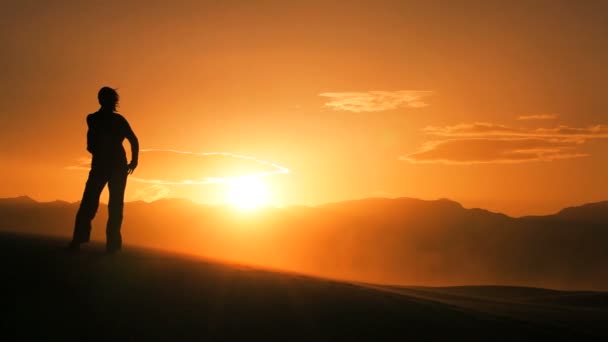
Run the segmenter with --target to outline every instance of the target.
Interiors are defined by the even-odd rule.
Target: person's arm
[[[94,153],[96,148],[95,145],[95,140],[96,140],[94,128],[92,126],[92,118],[89,114],[86,119],[88,128],[87,133],[87,151],[91,153],[92,154]]]
[[[125,137],[129,142],[131,146],[131,161],[128,165],[128,173],[131,174],[135,169],[138,165],[139,148],[139,144],[138,139],[128,123],[125,118],[126,129],[127,127]]]

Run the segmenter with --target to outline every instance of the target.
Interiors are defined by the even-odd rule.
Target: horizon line
[[[517,216],[504,213],[499,211],[495,211],[479,207],[465,207],[458,201],[443,197],[434,199],[426,199],[402,196],[403,197],[382,197],[375,196],[371,197],[367,197],[326,202],[314,205],[300,204],[278,205],[268,205],[260,207],[256,211],[267,209],[282,209],[298,207],[317,208],[328,205],[345,203],[350,202],[360,202],[368,200],[405,200],[403,199],[425,202],[439,202],[443,201],[452,202],[458,205],[465,210],[483,210],[494,214],[503,215],[510,218],[540,217],[544,217],[556,215],[568,208],[576,208],[595,204],[608,203],[608,199],[597,201],[590,201],[575,205],[562,207],[558,210],[550,214],[545,214],[539,215],[529,214]],[[232,206],[227,203],[210,203],[198,202],[186,197],[166,197],[151,201],[137,200],[129,201],[125,201],[125,204],[130,203],[140,203],[151,204],[156,202],[176,200],[186,201],[195,205],[218,208],[227,208]],[[73,205],[80,203],[82,201],[70,201],[58,199],[47,201],[39,201],[28,195],[22,195],[13,197],[0,197],[0,200],[9,200],[26,199],[39,204],[44,204],[61,202]],[[101,201],[99,203],[107,206],[107,202]]]

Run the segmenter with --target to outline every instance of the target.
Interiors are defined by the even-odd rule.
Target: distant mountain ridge
[[[42,203],[36,201],[28,196],[17,196],[19,197],[5,198],[0,198],[0,205],[13,204],[25,204]]]
[[[574,207],[570,207],[560,210],[555,216],[565,219],[574,220],[587,220],[592,221],[601,220],[605,222],[608,221],[608,201],[601,201],[603,202],[590,203],[579,206]]]
[[[398,198],[369,198],[336,202],[323,204],[315,207],[344,210],[347,208],[350,210],[360,210],[363,212],[369,211],[370,209],[377,208],[381,210],[399,211],[403,212],[403,210],[409,211],[420,210],[441,210],[454,212],[463,211],[472,211],[480,213],[494,214],[509,217],[505,214],[480,208],[465,208],[458,202],[448,199],[426,200],[404,197]]]
[[[224,206],[200,205],[185,199],[165,199],[150,203],[134,202],[126,203],[123,229],[125,242],[296,271],[361,281],[414,285],[506,284],[571,289],[608,289],[608,205],[607,201],[566,208],[553,215],[516,218],[478,208],[466,208],[450,199],[424,200],[409,198],[370,198],[325,204],[313,207],[300,206],[266,209],[244,214]],[[0,230],[70,237],[78,204],[58,201],[39,203],[26,196],[0,200]],[[107,210],[101,205],[93,230],[93,238],[104,242]]]
[[[350,209],[359,209],[368,210],[375,207],[381,206],[383,209],[401,207],[397,209],[403,209],[404,206],[416,206],[419,208],[434,206],[441,206],[445,208],[460,209],[481,213],[496,214],[511,218],[512,216],[499,212],[495,212],[482,208],[475,207],[471,208],[466,208],[458,202],[450,199],[444,198],[433,200],[428,200],[406,197],[389,198],[377,197],[371,197],[369,198],[357,199],[325,203],[320,205],[308,206],[301,205],[287,206],[282,208],[301,208],[305,207],[310,208],[343,209],[347,207]],[[565,218],[595,219],[593,218],[608,219],[608,200],[604,201],[585,203],[577,206],[567,207],[560,210],[556,214],[542,215],[530,215],[519,217],[522,218],[528,218],[533,217],[537,218],[558,216]],[[28,196],[24,195],[23,196],[0,198],[0,205],[15,204],[46,204],[50,203],[70,205],[80,203],[59,200],[44,202],[38,201]],[[177,202],[184,204],[204,206],[208,207],[210,205],[200,204],[185,198],[164,198],[150,202],[139,201],[127,202],[125,204],[144,203],[153,203],[157,202],[164,203]]]
[[[553,214],[543,215],[528,215],[519,217],[515,217],[499,212],[492,211],[482,208],[474,207],[470,208],[466,208],[460,203],[450,199],[444,198],[433,200],[427,200],[405,197],[392,198],[373,197],[367,198],[333,202],[322,204],[314,207],[329,208],[337,208],[347,206],[362,208],[384,205],[395,206],[402,205],[416,205],[420,207],[429,206],[443,206],[444,208],[461,209],[471,211],[482,212],[501,215],[507,217],[515,218],[538,217],[550,217],[554,216],[569,217],[589,215],[591,218],[595,217],[608,218],[608,200],[605,201],[585,203],[577,206],[568,207],[564,208]]]

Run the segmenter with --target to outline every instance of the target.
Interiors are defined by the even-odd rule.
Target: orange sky
[[[227,154],[184,159],[143,152],[135,176],[142,179],[193,180],[271,171],[264,179],[270,188],[274,205],[311,204],[367,197],[451,198],[469,207],[476,206],[515,215],[551,213],[565,206],[608,199],[608,123],[605,82],[608,77],[608,3],[599,1],[526,1],[492,2],[410,1],[326,2],[244,1],[194,2],[144,1],[139,2],[3,1],[0,5],[0,32],[2,76],[0,80],[0,178],[0,197],[28,195],[38,200],[80,200],[87,173],[77,168],[85,157],[86,115],[97,110],[96,91],[105,84],[117,88],[121,96],[120,110],[131,123],[143,148],[166,149],[199,153],[218,152],[250,156],[257,160],[234,158]],[[224,184],[153,184],[129,180],[127,200],[185,196],[201,202],[221,203],[226,191]],[[282,167],[291,172],[274,172]]]

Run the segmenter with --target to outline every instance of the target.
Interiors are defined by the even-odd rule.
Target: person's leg
[[[109,200],[108,209],[109,215],[106,230],[106,235],[107,251],[113,251],[120,250],[122,246],[121,227],[123,216],[124,199],[127,177],[127,168],[122,166],[114,169],[108,181],[109,193]]]
[[[89,176],[85,188],[80,206],[76,216],[72,244],[75,245],[90,241],[91,223],[98,209],[100,195],[107,181],[106,175],[102,172],[93,169],[89,172]]]

